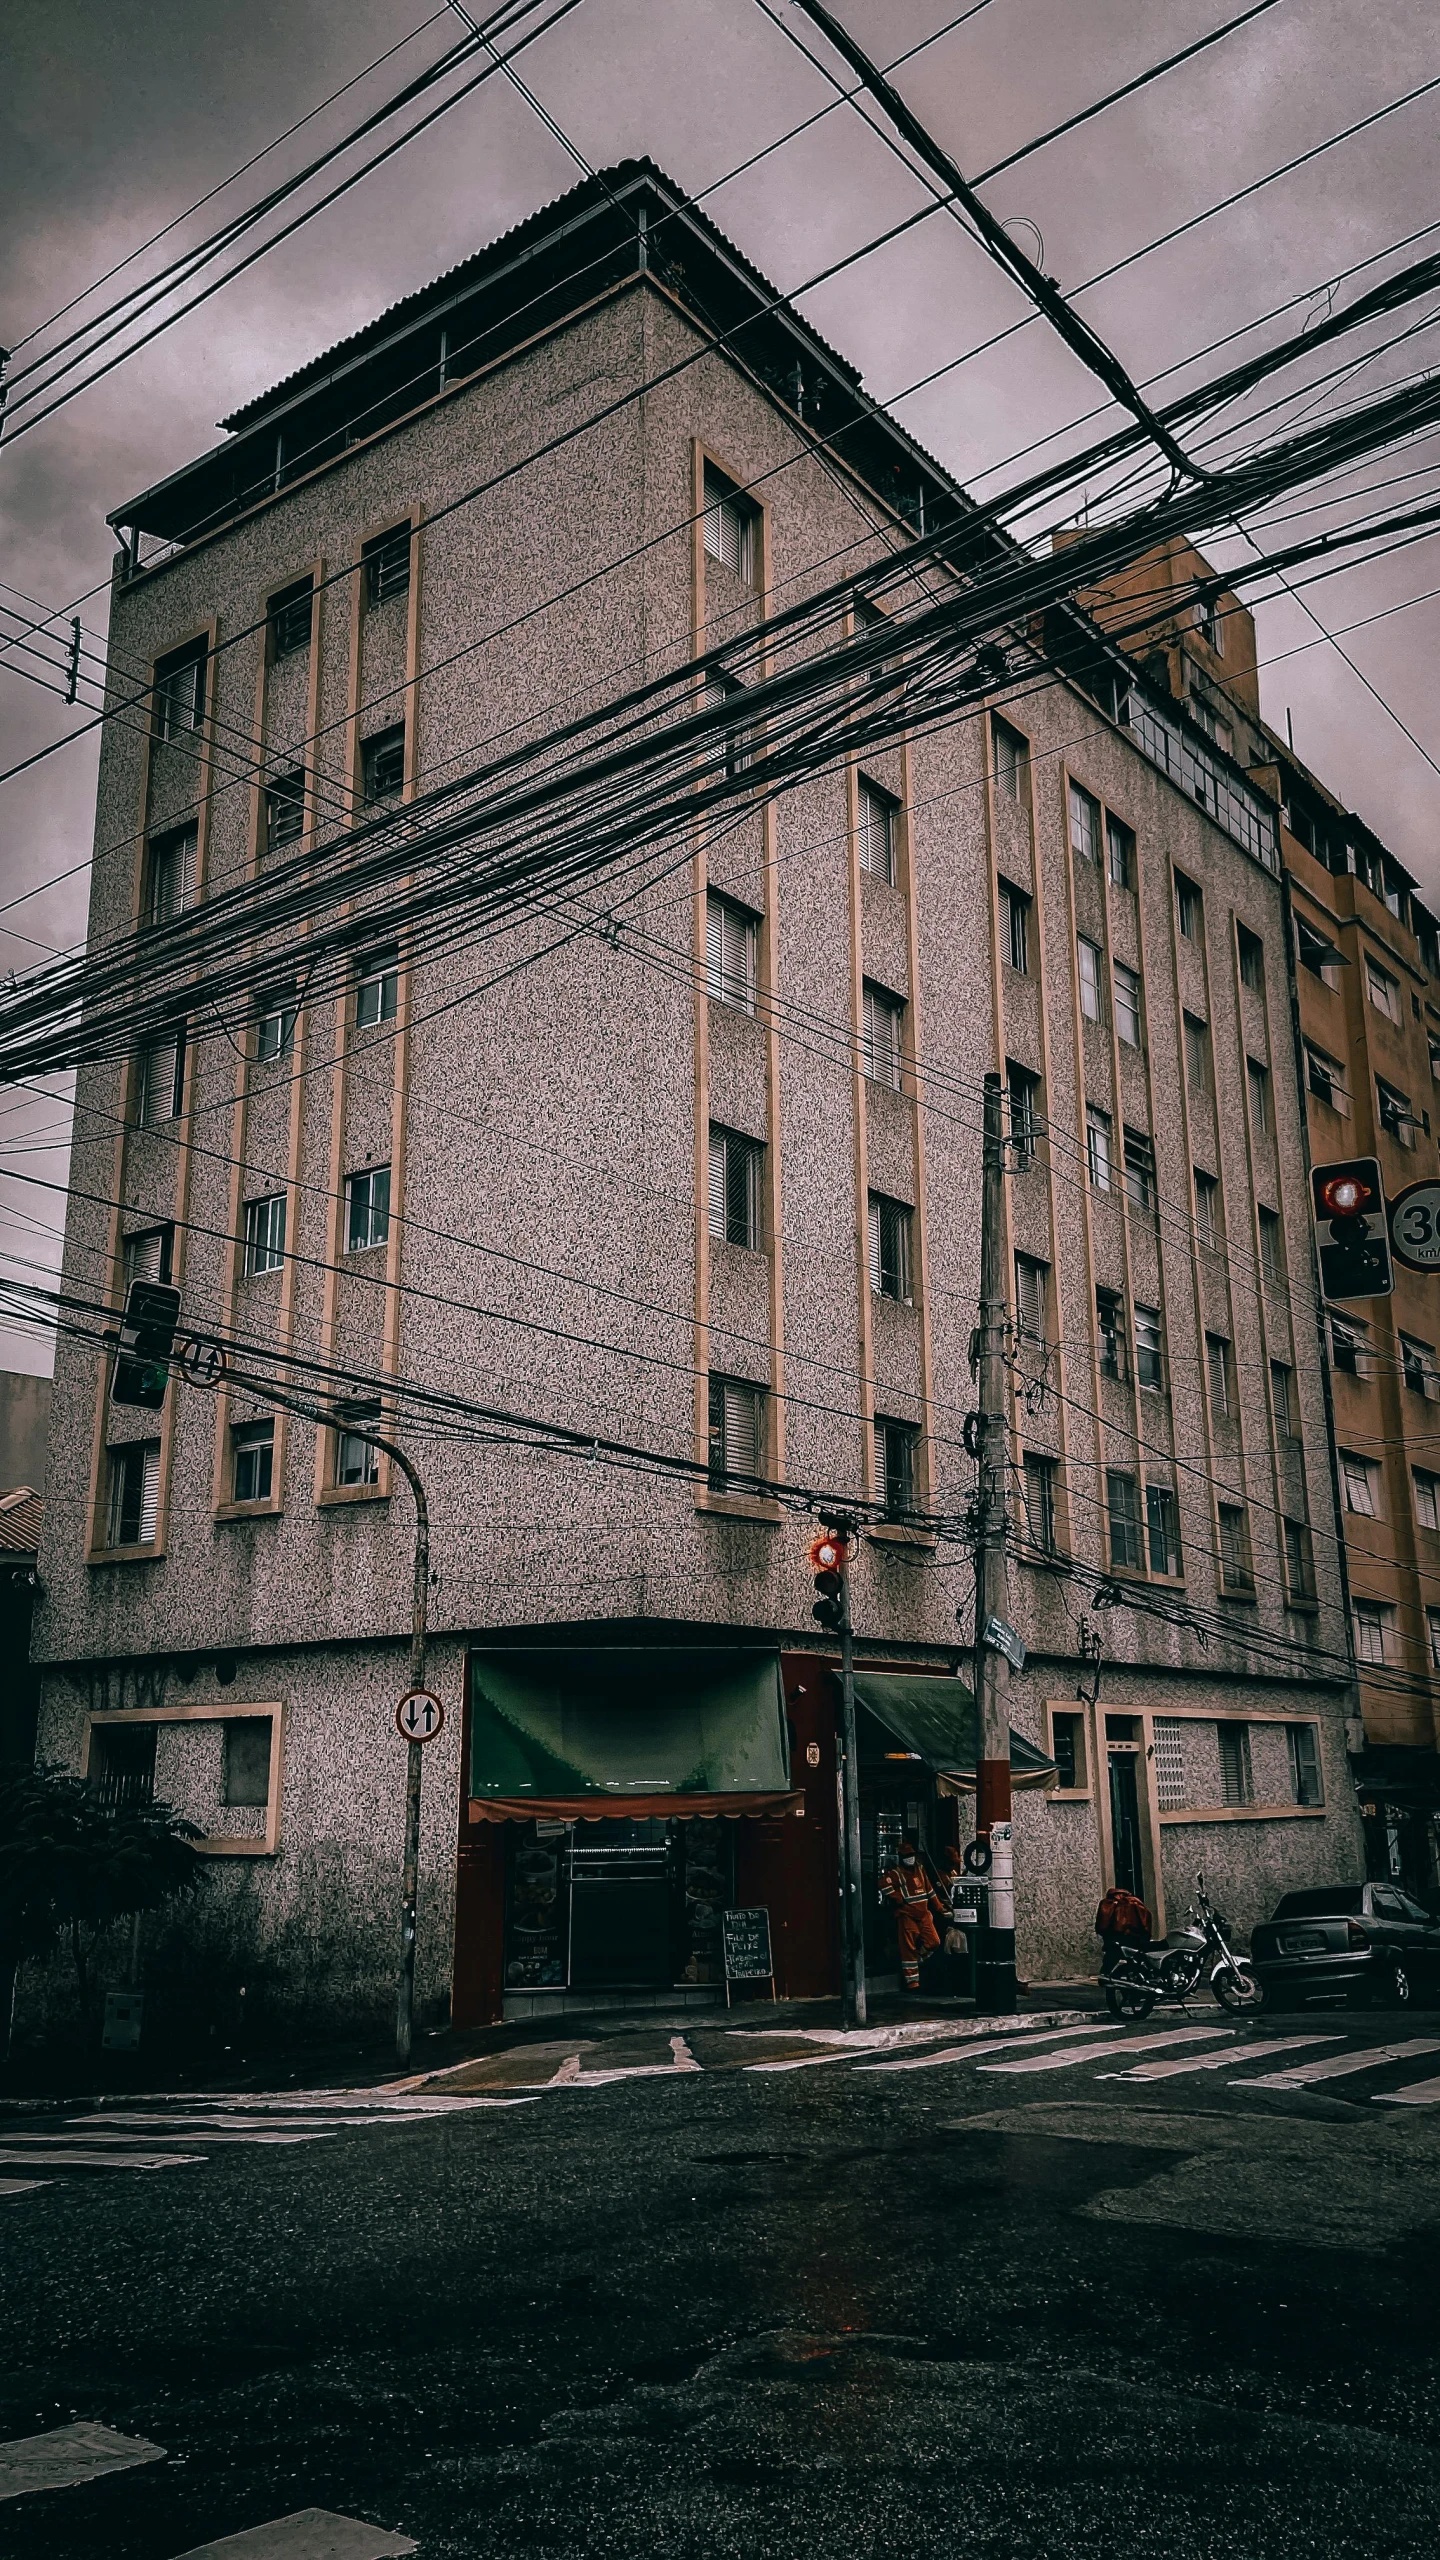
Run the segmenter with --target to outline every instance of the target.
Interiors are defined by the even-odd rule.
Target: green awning
[[[778,1653],[746,1654],[679,1648],[647,1651],[587,1651],[471,1656],[471,1799],[477,1816],[499,1807],[539,1810],[542,1803],[598,1816],[610,1802],[629,1811],[642,1798],[654,1811],[702,1809],[743,1811],[792,1810],[786,1724]]]
[[[917,1753],[938,1779],[943,1793],[973,1792],[978,1751],[978,1708],[972,1690],[958,1678],[856,1673],[855,1699],[908,1750]],[[1013,1788],[1041,1787],[1055,1778],[1055,1764],[1012,1728],[1009,1736]]]

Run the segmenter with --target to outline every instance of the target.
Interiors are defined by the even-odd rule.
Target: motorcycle
[[[1203,1873],[1197,1874],[1195,1903],[1171,1944],[1159,1951],[1122,1946],[1103,1982],[1108,2012],[1117,2019],[1141,2020],[1158,2004],[1182,2005],[1195,1992],[1208,1968],[1208,1984],[1221,2006],[1232,2012],[1254,2012],[1263,2005],[1263,1990],[1248,1961],[1234,1953],[1228,1941],[1228,1924],[1207,1897]]]

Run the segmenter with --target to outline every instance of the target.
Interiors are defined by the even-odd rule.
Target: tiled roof
[[[21,1486],[0,1496],[0,1552],[27,1554],[37,1553],[44,1507],[41,1493],[27,1486]]]

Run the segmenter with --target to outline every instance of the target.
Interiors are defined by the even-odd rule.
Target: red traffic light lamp
[[[1332,1216],[1346,1217],[1364,1213],[1373,1204],[1374,1196],[1370,1185],[1357,1170],[1347,1170],[1323,1180],[1319,1186],[1319,1200],[1322,1210]]]
[[[1391,1294],[1394,1284],[1382,1171],[1377,1158],[1366,1158],[1315,1166],[1312,1170],[1312,1197],[1322,1288],[1327,1299],[1342,1300]]]
[[[826,1529],[813,1540],[808,1551],[809,1561],[815,1573],[829,1575],[843,1573],[848,1562],[848,1543],[842,1533]]]
[[[808,1553],[815,1580],[815,1598],[811,1615],[831,1632],[841,1632],[847,1621],[846,1578],[850,1553],[848,1539],[842,1530],[827,1527],[812,1541]]]

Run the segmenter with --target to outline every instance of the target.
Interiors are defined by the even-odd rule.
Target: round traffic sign
[[[444,1704],[437,1693],[417,1688],[404,1694],[398,1703],[395,1712],[395,1725],[402,1739],[415,1742],[425,1742],[435,1737],[443,1728],[445,1717]]]
[[[1426,1178],[1404,1187],[1388,1204],[1388,1225],[1393,1255],[1407,1268],[1424,1273],[1440,1272],[1440,1181]]]
[[[187,1379],[198,1386],[214,1390],[226,1371],[226,1353],[218,1342],[202,1337],[190,1337],[181,1349],[181,1364]]]

